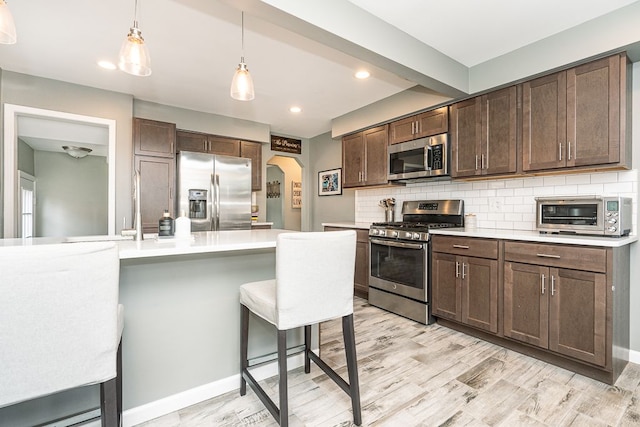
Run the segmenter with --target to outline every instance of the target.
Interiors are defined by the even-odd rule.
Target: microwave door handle
[[[432,147],[427,145],[426,147],[425,145],[425,159],[424,157],[425,165],[425,170],[430,171],[432,170],[432,162],[433,164],[432,155]]]

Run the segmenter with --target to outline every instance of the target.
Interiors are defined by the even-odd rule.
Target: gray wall
[[[311,196],[312,208],[312,231],[322,231],[322,222],[350,222],[354,221],[355,215],[355,191],[351,189],[343,189],[342,195],[326,196],[318,196],[318,172],[331,169],[342,167],[342,144],[341,139],[333,140],[329,132],[310,139],[310,145],[311,157],[313,160],[313,172]]]
[[[29,174],[33,176],[35,175],[34,154],[34,150],[27,144],[23,141],[19,139],[18,142],[18,160],[17,165],[18,169]]]
[[[284,195],[284,172],[276,165],[266,167],[267,182],[279,182],[280,193],[278,197],[267,197],[266,202],[266,220],[273,223],[272,228],[280,229],[284,228],[284,217],[283,213]]]
[[[64,153],[35,150],[36,203],[36,237],[54,237],[96,235],[103,235],[108,233],[108,202],[107,198],[108,190],[108,174],[106,157],[96,156],[90,156],[80,159],[76,159]]]
[[[175,123],[177,128],[187,130],[195,131],[265,143],[270,141],[270,125],[244,120],[231,118],[208,113],[191,110],[138,100],[133,100],[133,116],[166,122]]]
[[[131,203],[132,179],[132,96],[79,85],[6,71],[3,71],[1,83],[2,103],[6,103],[116,120],[116,232],[120,232],[123,217],[127,217],[127,223],[131,224],[132,207]]]

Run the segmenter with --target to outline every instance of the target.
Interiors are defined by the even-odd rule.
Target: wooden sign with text
[[[271,139],[271,151],[289,152],[287,153],[301,154],[301,140],[295,139],[276,136],[272,134]]]

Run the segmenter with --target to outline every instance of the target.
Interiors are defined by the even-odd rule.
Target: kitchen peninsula
[[[123,338],[123,400],[125,425],[133,425],[237,388],[239,384],[239,286],[246,282],[275,278],[275,255],[276,237],[285,230],[248,230],[192,233],[190,239],[161,239],[151,238],[141,241],[118,241],[121,262],[120,287],[120,302],[125,306],[125,324]],[[261,321],[250,327],[250,358],[275,352],[275,331]],[[0,239],[0,245],[37,244],[61,243],[65,238],[44,238],[40,239]]]

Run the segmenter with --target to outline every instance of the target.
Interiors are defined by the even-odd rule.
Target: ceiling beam
[[[469,76],[467,67],[358,7],[346,0],[324,0],[320,2],[289,0],[220,0],[234,7],[245,11],[255,16],[380,68],[393,73],[410,81],[448,97],[455,98],[468,94]]]

